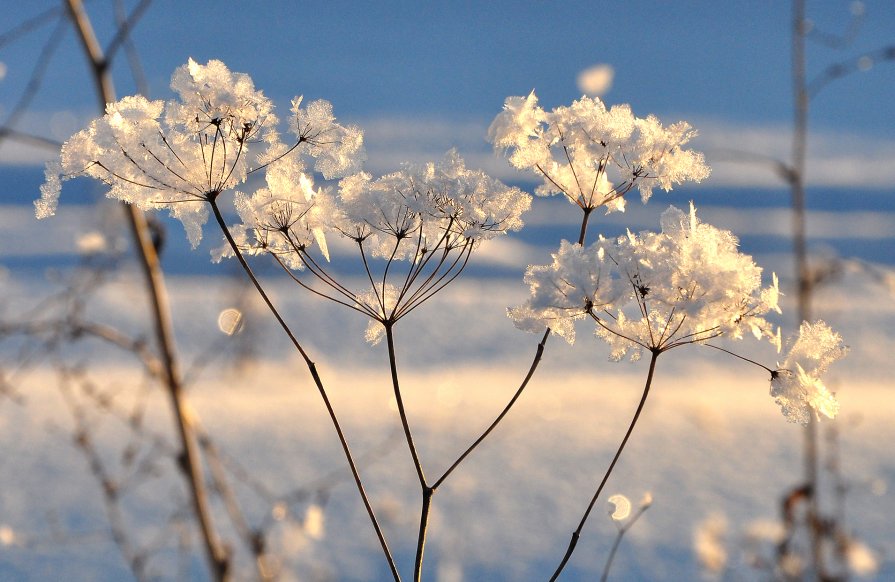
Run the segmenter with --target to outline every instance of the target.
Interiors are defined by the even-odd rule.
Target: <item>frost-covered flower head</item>
[[[789,421],[804,424],[808,423],[812,412],[818,420],[821,414],[831,419],[835,417],[839,409],[839,404],[821,380],[821,376],[826,372],[830,364],[844,357],[848,353],[840,335],[831,329],[825,322],[819,320],[813,323],[803,322],[800,327],[798,337],[790,341],[791,346],[781,366],[772,375],[770,392]]]
[[[316,168],[327,177],[335,177],[354,170],[363,157],[361,132],[355,128],[345,128],[335,123],[330,104],[320,101],[310,104],[306,110],[299,109],[300,97],[294,101],[291,127],[298,138],[290,148],[282,143],[276,130],[277,119],[271,102],[256,88],[248,75],[230,72],[222,62],[213,60],[202,66],[191,59],[172,75],[171,87],[178,99],[151,101],[140,95],[126,97],[107,106],[106,114],[63,144],[60,162],[48,165],[47,181],[42,188],[42,198],[35,203],[38,218],[53,215],[57,202],[62,180],[84,175],[98,179],[110,186],[109,196],[149,209],[165,208],[183,222],[192,245],[198,244],[208,215],[208,202],[245,181],[249,173],[281,159],[288,154],[316,158]],[[299,152],[291,153],[301,145],[306,145]]]
[[[256,255],[269,253],[284,266],[296,270],[303,268],[301,253],[316,244],[324,258],[329,259],[329,253],[325,235],[332,204],[329,194],[323,189],[315,190],[311,178],[301,170],[300,164],[292,163],[292,159],[283,161],[269,168],[265,175],[267,187],[259,189],[250,196],[238,191],[235,196],[235,206],[242,222],[230,228],[238,247],[243,254]],[[233,251],[229,243],[212,253],[215,260],[233,256]]]
[[[542,110],[533,91],[528,97],[508,97],[503,111],[495,118],[489,129],[489,138],[495,148],[508,151],[510,164],[519,169],[532,171],[544,180],[536,193],[545,196],[560,193],[587,212],[604,205],[608,211],[624,210],[624,195],[635,187],[639,189],[643,202],[647,202],[655,186],[667,190],[687,180],[700,181],[710,175],[701,153],[682,148],[696,134],[689,124],[681,122],[665,127],[652,115],[645,118],[636,118],[628,105],[617,105],[608,109],[598,98],[583,97],[569,106],[558,107],[549,112]]]
[[[374,256],[400,260],[417,260],[418,255],[472,246],[505,232],[519,230],[522,225],[521,215],[530,208],[531,197],[517,188],[509,187],[480,171],[468,169],[456,151],[450,150],[442,161],[417,166],[409,165],[403,170],[374,180],[369,174],[360,174],[341,180],[339,191],[339,208],[341,212],[333,224],[336,229],[357,242],[363,241]]]
[[[526,305],[508,310],[517,327],[530,331],[541,331],[548,326],[572,343],[575,337],[572,321],[588,316],[597,323],[596,334],[611,345],[613,359],[620,359],[630,352],[633,360],[644,350],[662,352],[684,344],[704,342],[725,334],[739,340],[747,331],[758,337],[776,338],[764,317],[770,310],[779,312],[777,279],[767,288],[761,288],[761,270],[750,257],[737,251],[737,240],[731,233],[698,221],[693,205],[688,214],[672,206],[661,217],[662,232],[630,233],[613,241],[602,239],[586,248],[564,242],[549,267],[530,267],[526,275],[532,294]]]
[[[290,197],[284,213],[285,196],[278,193],[274,204],[265,190],[250,198],[239,197],[237,201],[241,216],[255,236],[255,247],[282,257],[291,251],[295,254],[289,261],[281,260],[286,266],[303,265],[315,281],[300,280],[299,284],[312,288],[314,292],[367,315],[376,329],[368,330],[369,341],[378,341],[383,325],[392,325],[455,279],[465,267],[472,253],[481,242],[522,226],[521,214],[530,207],[531,197],[517,188],[509,187],[479,171],[468,169],[456,152],[450,151],[442,161],[412,166],[376,179],[363,172],[340,180],[337,196],[320,191],[305,199],[297,195]],[[310,252],[312,239],[325,252],[324,232],[345,236],[357,246],[359,262],[371,284],[369,290],[353,291]],[[287,226],[283,215],[297,220]],[[296,225],[300,225],[301,232],[292,235]],[[398,267],[398,261],[407,262],[410,266]],[[244,238],[241,244],[252,244]]]

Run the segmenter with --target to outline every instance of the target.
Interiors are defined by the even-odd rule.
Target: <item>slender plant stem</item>
[[[550,329],[548,328],[538,345],[534,358],[528,372],[517,390],[506,406],[491,424],[458,458],[432,486],[433,490],[438,488],[447,478],[465,459],[490,434],[509,412],[519,398],[533,376],[542,358],[546,342],[550,333]]]
[[[175,351],[173,330],[164,279],[156,252],[143,213],[131,205],[125,205],[126,215],[135,243],[138,258],[143,271],[149,293],[155,334],[160,353],[166,386],[169,394],[182,448],[181,467],[189,488],[194,512],[199,525],[207,560],[214,580],[224,582],[230,579],[230,557],[218,537],[212,521],[201,469],[201,463],[193,429],[186,413],[180,373]],[[104,55],[94,33],[89,19],[80,0],[68,0],[68,8],[72,21],[91,66],[101,108],[115,99],[115,90],[109,70],[109,62]]]
[[[794,123],[792,153],[791,195],[792,211],[793,249],[797,282],[797,309],[799,321],[808,321],[811,317],[812,280],[807,258],[806,229],[806,200],[804,184],[806,161],[808,116],[810,100],[806,78],[805,28],[806,24],[805,0],[792,0],[792,73],[794,104]],[[817,422],[814,415],[809,415],[809,421],[804,430],[803,454],[805,467],[805,480],[811,491],[808,504],[808,529],[810,541],[812,562],[816,575],[820,577],[826,575],[822,554],[822,535],[817,525],[819,518],[818,484],[819,480]]]
[[[650,505],[643,505],[637,512],[624,526],[620,528],[611,548],[599,582],[606,582],[613,562],[618,549],[625,534],[636,522],[643,514]]]
[[[435,489],[428,485],[424,472],[414,441],[404,405],[397,373],[397,366],[393,332],[393,322],[386,322],[385,326],[389,361],[395,396],[405,438],[411,454],[420,484],[422,496],[422,504],[414,570],[414,582],[419,582],[421,578],[423,560],[431,501]]]
[[[772,369],[754,360],[745,357],[735,353],[731,351],[712,344],[705,343],[704,346],[709,347],[727,354],[741,360],[754,365],[761,368],[765,370],[771,374],[775,374],[775,370]]]
[[[569,545],[561,562],[551,577],[550,582],[557,580],[570,558],[577,544],[584,526],[597,500],[622,453],[632,433],[646,402],[651,386],[656,364],[660,351],[654,349],[651,353],[649,368],[642,396],[631,422],[607,470],[601,480],[577,528],[573,533]]]
[[[400,576],[384,535],[368,497],[364,487],[347,441],[318,372],[315,363],[311,360],[274,305],[249,266],[238,247],[230,232],[215,200],[211,198],[209,202],[216,220],[235,255],[246,274],[293,345],[302,357],[322,398],[347,460],[358,491],[371,521],[390,569],[395,580],[400,582]]]
[[[426,542],[427,531],[431,505],[431,500],[435,490],[430,487],[423,487],[422,494],[422,505],[420,515],[420,520],[414,570],[414,582],[420,582],[422,575],[422,567]]]
[[[585,242],[589,217],[594,208],[586,207],[581,210],[583,210],[583,216],[578,241],[578,245],[583,246]]]
[[[385,324],[388,353],[394,392],[402,426],[420,484],[423,489],[428,487],[423,469],[414,441],[404,405],[397,373],[397,367],[393,333],[393,323]]]

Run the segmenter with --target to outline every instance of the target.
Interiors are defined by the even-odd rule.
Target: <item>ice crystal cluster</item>
[[[355,302],[371,319],[366,338],[374,344],[381,338],[383,324],[397,321],[457,277],[480,242],[522,227],[521,215],[530,208],[531,197],[515,187],[509,187],[479,171],[468,169],[456,152],[450,151],[441,162],[407,167],[403,170],[374,179],[369,174],[361,174],[341,180],[331,219],[331,228],[354,241],[363,257],[367,255],[387,261],[380,283],[356,295]],[[409,268],[401,270],[388,269],[395,260],[410,262]]]
[[[572,343],[575,338],[574,320],[589,318],[596,322],[596,334],[611,345],[613,359],[617,360],[629,354],[636,360],[644,349],[661,352],[683,344],[703,342],[724,335],[739,339],[747,332],[759,337],[777,338],[764,316],[771,311],[779,312],[777,278],[773,277],[771,286],[761,288],[761,270],[750,257],[739,252],[736,238],[729,232],[700,222],[691,203],[690,213],[686,213],[672,206],[662,214],[660,232],[629,233],[615,240],[601,239],[587,247],[564,241],[549,266],[530,266],[525,277],[532,293],[527,304],[508,310],[518,328],[536,332],[548,327]]]
[[[530,206],[531,196],[468,167],[457,153],[451,150],[442,161],[414,166],[377,178],[360,171],[365,157],[361,129],[337,123],[330,103],[319,99],[302,107],[302,97],[294,98],[288,124],[292,138],[288,143],[279,137],[273,104],[256,88],[248,75],[230,72],[220,60],[201,65],[191,60],[174,72],[170,86],[178,98],[161,102],[135,95],[107,105],[106,114],[63,144],[60,161],[48,166],[41,199],[34,204],[39,218],[54,214],[62,181],[78,176],[94,177],[110,186],[109,196],[151,210],[166,208],[183,223],[193,247],[200,241],[203,227],[218,196],[245,183],[250,173],[264,169],[265,186],[252,193],[235,192],[234,202],[241,221],[230,229],[237,251],[247,254],[269,254],[289,271],[307,269],[320,286],[294,278],[299,285],[370,316],[374,324],[392,324],[456,278],[480,242],[522,226],[521,216]],[[369,276],[370,288],[352,292],[327,271],[324,263],[330,259],[327,236],[346,237],[357,244],[358,258]],[[313,171],[327,180],[342,178],[337,186],[315,187]],[[229,245],[212,253],[217,260],[236,253]],[[391,262],[407,260],[412,265],[398,274]],[[378,339],[381,327],[367,333],[370,340]],[[372,276],[378,259],[382,273]],[[311,255],[315,247],[325,262]]]
[[[812,413],[818,418],[822,415],[833,419],[839,411],[839,405],[834,396],[822,382],[821,377],[832,363],[845,356],[847,352],[840,335],[831,329],[825,322],[819,320],[813,323],[805,322],[801,324],[798,336],[792,341],[785,359],[779,369],[773,374],[771,382],[771,395],[780,406],[785,417],[792,422],[807,424]]]
[[[60,161],[48,167],[47,179],[36,207],[38,217],[51,216],[55,211],[62,180],[84,175],[99,179],[111,187],[108,196],[135,204],[143,209],[167,209],[183,223],[192,244],[197,245],[208,217],[208,200],[245,182],[249,172],[285,155],[290,149],[280,139],[272,103],[253,83],[248,75],[230,72],[222,62],[213,60],[202,66],[191,59],[173,73],[171,85],[177,99],[151,101],[140,95],[129,96],[107,105],[106,114],[63,144]],[[335,122],[330,103],[318,100],[301,109],[301,98],[295,98],[289,125],[297,139],[293,148],[303,144],[307,145],[293,156],[292,164],[300,163],[301,156],[314,159],[316,168],[328,177],[340,176],[355,170],[363,159],[362,133],[358,128],[343,126]]]
[[[250,254],[270,252],[287,267],[294,269],[307,268],[323,287],[317,287],[317,293],[351,306],[372,318],[366,339],[374,343],[381,338],[382,323],[393,323],[453,280],[464,268],[472,252],[480,242],[522,226],[521,215],[530,207],[531,197],[515,187],[509,187],[480,171],[468,169],[457,153],[451,150],[442,161],[413,166],[375,179],[368,173],[359,173],[342,179],[335,190],[314,190],[309,178],[302,174],[297,180],[275,179],[268,173],[268,188],[260,190],[250,197],[237,195],[237,208],[243,223],[232,228],[241,250]],[[370,272],[371,288],[353,291],[340,284],[310,252],[315,242],[327,259],[326,240],[327,235],[346,237],[355,243],[363,266]],[[383,273],[373,278],[371,258],[386,262]],[[394,261],[409,261],[410,269],[388,269]]]
[[[489,128],[489,138],[495,148],[505,150],[509,156],[509,162],[516,168],[536,173],[543,181],[535,193],[543,196],[561,194],[587,212],[604,205],[608,211],[624,210],[626,193],[636,187],[645,203],[656,186],[668,191],[675,185],[687,180],[700,181],[710,175],[701,153],[682,148],[696,134],[689,124],[681,122],[665,127],[652,115],[645,118],[635,117],[628,105],[616,105],[608,109],[599,98],[584,97],[568,106],[558,107],[549,112],[540,107],[534,91],[526,97],[508,97],[503,112],[496,117]]]
[[[335,216],[333,227],[350,238],[368,243],[374,256],[413,260],[419,252],[432,253],[441,250],[449,250],[492,238],[507,231],[518,231],[522,226],[521,215],[530,208],[531,197],[517,188],[509,187],[479,171],[467,169],[463,161],[453,149],[438,163],[431,162],[421,166],[409,166],[402,170],[374,180],[369,174],[361,174],[342,180],[339,190],[339,214]]]

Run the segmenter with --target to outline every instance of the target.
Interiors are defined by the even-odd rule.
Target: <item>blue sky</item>
[[[609,63],[616,69],[615,84],[605,98],[609,103],[630,102],[636,113],[711,119],[750,124],[789,124],[791,105],[789,69],[790,8],[785,2],[590,2],[586,1],[402,2],[311,1],[307,2],[180,2],[160,0],[152,4],[133,35],[154,97],[165,97],[171,72],[190,56],[198,60],[221,59],[233,70],[248,72],[265,92],[284,106],[295,93],[330,99],[341,116],[360,119],[387,116],[488,120],[498,112],[505,97],[536,89],[545,106],[561,105],[580,95],[574,81],[579,71],[596,63]],[[815,100],[812,120],[817,128],[891,137],[895,124],[890,105],[895,66],[884,62],[866,74],[857,74],[833,84]],[[64,107],[89,113],[94,108],[93,86],[84,81],[85,64],[73,35],[68,31],[52,61],[34,109],[42,112]],[[809,51],[810,71],[895,41],[895,13],[887,1],[866,2],[866,20],[853,46],[841,52],[813,44]],[[40,47],[54,27],[50,24],[0,49],[0,59],[6,66],[6,76],[0,84],[0,101],[5,116],[26,81]],[[843,32],[850,18],[850,1],[808,2],[808,13],[821,30]],[[47,1],[23,4],[2,0],[3,30],[55,3]],[[110,2],[97,0],[86,4],[102,39],[110,39]],[[133,92],[123,52],[116,63],[115,75],[120,94]]]

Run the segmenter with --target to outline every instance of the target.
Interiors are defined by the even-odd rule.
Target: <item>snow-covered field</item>
[[[345,466],[336,437],[306,370],[252,295],[240,296],[234,278],[178,275],[169,279],[179,345],[188,371],[193,361],[206,361],[189,385],[188,399],[205,430],[227,457],[239,462],[232,481],[251,525],[269,525],[271,552],[283,559],[285,579],[379,580],[389,577],[378,544]],[[617,530],[605,499],[618,492],[636,503],[649,491],[654,503],[625,537],[611,572],[615,580],[689,580],[701,577],[694,549],[694,534],[707,519],[726,518],[727,580],[763,578],[743,564],[742,541],[751,523],[779,519],[780,497],[802,479],[802,428],[786,422],[768,393],[768,376],[761,370],[711,349],[691,346],[662,355],[646,410],[584,533],[564,580],[593,580],[600,574]],[[637,404],[646,372],[646,362],[608,362],[608,350],[582,330],[574,347],[551,337],[537,375],[503,424],[446,482],[435,497],[425,569],[428,580],[545,580],[555,567]],[[47,365],[7,378],[23,396],[22,404],[0,396],[0,544],[0,580],[121,580],[129,571],[110,535],[102,493],[83,453],[73,445],[74,419],[63,398],[65,388]],[[408,412],[426,472],[438,476],[504,406],[526,371],[539,338],[516,330],[503,313],[526,294],[516,279],[468,277],[454,284],[397,326],[398,357]],[[849,528],[874,552],[880,569],[869,579],[887,580],[895,576],[895,498],[890,490],[895,474],[891,352],[895,349],[895,311],[889,290],[871,277],[853,273],[817,295],[816,313],[840,331],[851,348],[849,358],[835,365],[828,380],[843,405],[836,427],[847,490],[845,515]],[[412,568],[420,493],[394,405],[384,345],[368,346],[363,341],[364,320],[347,311],[318,301],[271,276],[273,295],[317,363],[357,456],[369,492],[403,572]],[[166,522],[173,509],[186,506],[182,487],[162,461],[158,473],[131,490],[122,504],[135,546],[157,548],[148,565],[162,579],[176,579],[179,570],[198,580],[204,566],[195,538]],[[145,426],[173,444],[173,427],[164,395],[146,385],[134,361],[96,342],[83,341],[76,356],[95,362],[89,372],[98,392],[114,394],[115,407],[146,402]],[[137,273],[125,271],[100,291],[87,309],[91,316],[131,331],[141,328],[143,300]],[[95,448],[115,467],[131,434],[124,423],[92,406],[86,411]],[[40,280],[6,275],[6,316],[51,287]],[[260,482],[277,497],[299,489],[282,522],[273,522],[270,503],[257,497],[248,481]],[[220,312],[238,306],[245,317],[243,330],[230,338],[217,329]],[[777,355],[770,346],[748,343],[724,345],[773,367]],[[190,560],[179,566],[176,552],[182,537],[191,545]],[[254,357],[236,366],[234,355],[247,348]],[[215,504],[215,521],[226,524],[225,507]],[[758,259],[782,263],[785,258],[769,255]],[[237,534],[223,525],[225,537]]]

